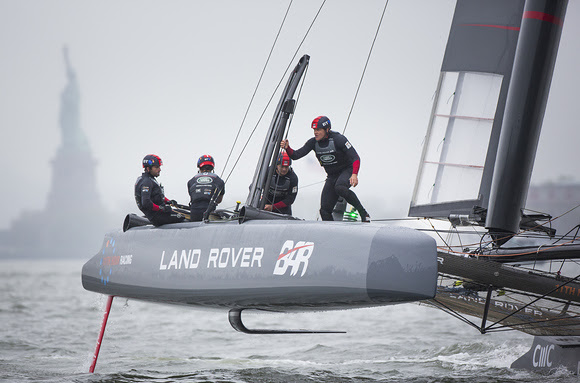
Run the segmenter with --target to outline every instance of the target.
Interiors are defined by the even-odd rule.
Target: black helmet
[[[213,169],[215,166],[215,162],[212,156],[208,155],[203,155],[198,159],[197,163],[197,167],[201,169],[202,167],[210,165]]]
[[[144,168],[155,166],[159,166],[163,165],[163,163],[160,157],[156,155],[152,154],[147,154],[143,159],[142,163]]]
[[[327,130],[331,129],[331,123],[328,117],[324,116],[319,116],[313,120],[311,125],[312,129],[322,128]]]

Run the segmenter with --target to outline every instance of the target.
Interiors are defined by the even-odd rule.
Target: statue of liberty
[[[80,94],[76,74],[70,63],[68,55],[68,47],[64,46],[63,51],[66,67],[67,83],[61,94],[60,125],[62,133],[61,142],[61,150],[70,151],[85,151],[89,150],[87,138],[80,127]]]

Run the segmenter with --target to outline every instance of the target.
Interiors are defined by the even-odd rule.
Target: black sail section
[[[502,124],[490,195],[486,226],[494,238],[505,240],[507,234],[517,234],[521,224],[522,210],[525,203],[551,82],[568,0],[526,0],[520,34],[515,55],[512,78],[507,97],[505,113]]]
[[[524,6],[524,0],[494,0],[490,1],[458,0],[442,65],[441,72],[409,212],[409,216],[447,218],[451,216],[468,215],[470,220],[483,224],[485,220],[485,213],[489,200],[491,182],[514,58]]]
[[[252,182],[244,211],[250,212],[252,209],[263,209],[265,202],[262,196],[269,186],[275,166],[277,157],[279,152],[280,144],[290,116],[294,113],[295,103],[293,96],[306,69],[309,63],[310,56],[303,55],[291,73],[281,96],[265,139]]]

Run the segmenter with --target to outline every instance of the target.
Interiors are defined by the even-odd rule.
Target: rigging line
[[[484,329],[485,332],[490,332],[511,331],[515,330],[515,326],[522,326],[527,324],[542,323],[552,322],[557,320],[572,319],[580,317],[579,315],[574,315],[563,318],[552,318],[547,320],[541,321],[533,321],[515,324],[496,326],[492,328],[490,326]],[[444,305],[443,303],[434,299],[432,300],[436,302],[446,308],[444,309],[441,307],[435,306],[438,308],[448,314],[458,319],[459,319],[477,329],[480,330],[480,327],[470,321],[454,310]],[[545,326],[546,327],[563,327],[567,326],[578,325],[579,324],[555,324],[557,325]],[[494,325],[501,322],[509,317],[509,315],[494,323]],[[517,311],[513,313],[512,314],[517,313]]]
[[[232,168],[225,181],[226,184],[234,170],[253,135],[265,113],[273,98],[277,90],[280,86],[285,76],[292,64],[296,56],[313,26],[321,11],[323,7],[327,0],[323,0],[323,2],[311,23],[307,31],[298,47],[295,52],[287,67],[278,84],[274,90],[270,98],[252,131],[234,164]]]
[[[549,329],[554,328],[560,328],[565,327],[578,326],[578,323],[553,323],[557,321],[568,320],[572,320],[580,318],[577,314],[572,316],[564,317],[550,318],[542,320],[530,321],[506,325],[496,326],[488,332],[494,332],[505,331],[505,328],[511,327],[512,330],[524,331],[517,328],[529,325],[538,324],[549,324],[540,327]]]
[[[432,301],[437,303],[433,305],[437,308],[463,322],[477,329],[481,328],[466,318],[458,312],[449,307],[442,302],[437,300],[436,298],[433,298]]]
[[[502,332],[513,331],[520,331],[524,332],[522,330],[518,330],[513,328],[507,327],[499,329],[493,329],[485,332],[488,333]]]
[[[253,101],[263,77],[264,73],[272,55],[274,49],[277,42],[286,19],[292,4],[294,0],[290,0],[290,2],[287,9],[279,29],[275,39],[261,73],[257,84],[255,88],[250,101],[246,110],[242,121],[239,128],[231,149],[229,153],[222,171],[220,178],[223,177],[226,168],[238,139],[248,114]]]
[[[561,272],[565,263],[566,263],[566,260],[565,260],[562,262],[561,263],[560,267],[556,273],[556,275],[561,275]]]
[[[579,204],[574,207],[563,213],[558,216],[555,217],[549,220],[548,221],[548,222],[552,222],[552,221],[564,216],[571,212],[579,207],[580,207],[580,204]],[[535,211],[530,209],[525,209],[530,211],[539,213],[546,214],[544,213]]]
[[[528,233],[539,227],[544,227],[544,224],[538,224],[538,225],[511,235],[507,235],[496,240],[487,241],[486,246],[491,243],[505,239],[513,238],[518,237],[524,237],[524,235],[522,234]],[[559,216],[550,219],[545,222],[550,224],[557,219],[565,215],[579,207],[580,207],[580,204],[564,213]],[[471,245],[466,245],[469,246],[474,246],[478,244],[469,244]],[[481,247],[482,243],[480,240],[479,246]],[[457,246],[451,246],[454,247],[459,247]]]
[[[384,8],[373,40],[363,71],[352,104],[342,133],[344,134],[348,125],[349,120],[355,104],[357,99],[358,94],[370,59],[377,37],[379,32],[388,3],[388,0],[386,0]]]
[[[449,243],[453,243],[452,242],[454,232],[454,228],[456,232],[457,230],[457,226],[455,226],[451,223],[450,222],[451,227],[447,235],[448,241]],[[459,235],[459,233],[457,233],[457,236],[462,249],[463,249],[461,238]]]
[[[311,184],[300,187],[299,189],[304,189],[308,187],[323,183],[326,181],[317,181],[319,182],[311,183]]]
[[[579,238],[575,238],[569,241],[565,242],[558,245],[549,245],[542,249],[539,248],[533,251],[517,253],[501,254],[481,254],[481,256],[488,257],[504,257],[517,256],[524,255],[535,254],[567,245],[577,241]],[[460,247],[458,246],[450,246],[446,244],[449,249],[448,252],[456,254],[472,255],[471,253],[467,253],[459,251],[451,250],[451,247]],[[438,249],[443,250],[446,248],[443,246],[438,246]],[[471,245],[466,246],[472,246],[476,244]]]
[[[532,301],[515,311],[487,327],[485,330],[490,329],[502,321],[514,315],[537,302],[538,301],[548,296],[552,293],[572,282],[580,278],[580,274],[574,278],[568,281],[561,285],[557,286],[542,296],[539,297]]]
[[[554,246],[542,248],[541,247],[534,251],[510,254],[494,254],[484,255],[482,256],[489,257],[498,257],[496,258],[503,257],[516,256],[525,255],[536,254],[549,250],[555,249],[559,247],[562,247],[566,245],[571,243],[576,242],[577,238]]]
[[[526,304],[525,302],[512,296],[515,294],[527,297],[531,299],[537,298],[552,302],[559,304],[568,304],[578,308],[580,308],[580,303],[576,303],[567,301],[560,299],[543,295],[529,293],[521,290],[517,290],[506,288],[501,289],[511,294],[505,296],[512,300],[522,304]],[[459,276],[454,276],[449,274],[439,273],[437,274],[449,281],[456,280],[462,277]],[[480,285],[484,285],[482,283],[474,282]]]
[[[573,227],[565,234],[559,239],[555,242],[554,243],[554,244],[565,238],[566,236],[576,229],[576,234],[573,235],[574,238],[578,236],[578,232],[580,229],[580,224]]]
[[[518,237],[523,238],[529,238],[542,239],[546,239],[546,235],[544,234],[539,234],[527,233],[529,234],[524,234]],[[562,235],[559,240],[564,240],[564,239],[568,240],[572,239],[577,238],[577,237],[576,233],[575,235]],[[513,248],[513,247],[504,246],[502,249],[508,249]],[[553,242],[552,244],[556,243],[557,242]]]
[[[547,272],[540,269],[538,269],[531,267],[527,267],[521,264],[515,264],[511,263],[510,266],[524,270],[531,271],[543,276],[548,276],[552,277],[559,276],[561,275],[560,271],[552,272]],[[574,263],[575,265],[579,265],[580,263],[577,262],[572,259],[554,259],[554,261],[557,261],[562,263],[563,264],[567,262],[570,263]]]
[[[435,228],[431,222],[431,220],[430,219],[426,220],[428,221],[434,231],[439,237],[447,247],[447,249],[448,247],[450,252],[453,252],[453,250],[451,250],[451,245],[450,247],[440,234],[436,228],[435,230]],[[441,247],[437,246],[438,249]]]
[[[503,289],[504,291],[509,292],[509,294],[505,293],[505,297],[508,298],[517,303],[525,305],[527,303],[523,300],[515,296],[516,295],[522,296],[530,299],[538,297],[538,294],[534,294],[528,293],[522,291],[518,291],[511,289]],[[580,308],[580,304],[575,302],[567,301],[563,301],[563,300],[551,297],[545,297],[540,296],[541,299],[560,305],[566,305],[571,306],[577,309]],[[532,307],[536,308],[541,309],[545,311],[551,311],[554,309],[545,306],[535,305]]]
[[[580,204],[579,204],[564,213],[558,216],[551,218],[544,223],[548,223],[551,225],[552,222],[560,218],[574,210],[580,207]],[[540,227],[544,227],[544,224],[538,224],[538,225],[522,231],[513,235],[513,237],[521,236],[524,233],[532,231],[537,228]],[[503,238],[506,238],[510,237],[509,235]],[[498,241],[502,239],[501,237]]]

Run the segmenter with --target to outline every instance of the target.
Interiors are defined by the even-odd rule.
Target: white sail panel
[[[474,118],[488,118],[493,119],[495,114],[503,76],[495,74],[470,72],[460,72],[457,81],[457,85],[455,93],[455,103],[457,103],[456,114],[460,116],[466,116]]]
[[[443,72],[437,93],[428,131],[414,194],[412,205],[425,205],[466,200],[477,200],[479,191],[488,147],[502,83],[503,76],[495,74],[471,72]]]

